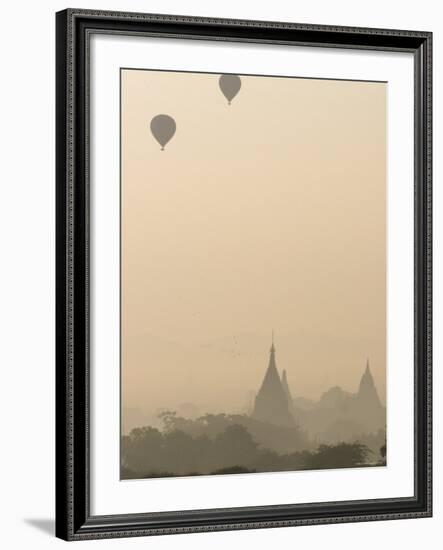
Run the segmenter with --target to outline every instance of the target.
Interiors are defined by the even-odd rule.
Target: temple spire
[[[381,407],[381,405],[375,385],[372,374],[370,370],[369,362],[369,358],[367,358],[366,367],[363,375],[361,379],[358,392],[358,396],[360,400],[371,402]]]
[[[278,377],[278,373],[275,358],[275,354],[274,335],[274,331],[272,331],[272,338],[270,351],[270,355],[268,367],[268,370],[274,370],[276,371]]]
[[[293,425],[294,420],[290,411],[288,400],[279,375],[275,359],[275,354],[274,335],[272,330],[272,341],[268,366],[263,381],[255,399],[254,411],[252,416],[258,420],[272,424],[289,426]]]

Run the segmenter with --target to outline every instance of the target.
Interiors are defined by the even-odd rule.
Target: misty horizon
[[[219,402],[202,398],[189,399],[190,390],[188,386],[183,389],[183,395],[174,401],[168,399],[154,406],[147,400],[132,406],[126,406],[122,404],[122,433],[127,433],[134,427],[148,420],[154,425],[160,425],[159,414],[165,411],[174,411],[180,416],[191,418],[196,418],[205,413],[229,413],[249,414],[253,406],[253,401],[262,381],[267,362],[268,347],[264,352],[262,373],[257,365],[254,369],[257,373],[255,386],[251,384],[238,387],[238,383],[222,394]],[[369,353],[362,361],[360,365],[355,365],[355,377],[348,376],[347,385],[339,380],[332,380],[321,387],[321,382],[315,381],[318,391],[314,393],[308,393],[294,383],[297,378],[297,367],[288,365],[282,356],[277,345],[276,347],[277,367],[280,375],[285,370],[293,399],[299,401],[298,405],[302,408],[311,404],[317,404],[326,393],[333,388],[338,387],[348,394],[357,394],[361,377],[365,369],[367,359],[371,362]],[[250,336],[255,333],[245,333],[236,337],[221,339],[215,339],[205,344],[189,341],[180,346],[176,343],[162,339],[162,344],[179,346],[182,352],[186,349],[201,356],[200,350],[208,346],[212,348],[216,343],[232,344],[224,347],[223,361],[226,355],[242,359],[243,355],[239,349],[239,343],[245,335]],[[381,402],[385,407],[385,395],[374,375],[374,381]],[[312,368],[307,370],[313,373],[318,373],[322,369]],[[371,372],[374,372],[374,367],[371,363]],[[145,396],[150,394],[148,387]]]
[[[140,368],[147,371],[159,364],[166,370],[186,361],[191,366],[208,365],[207,369],[198,369],[201,375],[211,383],[213,369],[209,365],[222,365],[217,376],[218,383],[224,385],[233,377],[223,380],[224,364],[229,372],[237,375],[228,395],[220,396],[220,406],[239,407],[244,405],[243,399],[251,392],[256,392],[261,380],[261,370],[266,368],[269,346],[264,343],[265,337],[269,341],[270,335],[248,332],[235,336],[211,339],[205,342],[190,339],[180,342],[176,340],[159,337],[153,334],[145,333],[143,338],[147,348],[146,355],[152,354],[152,360]],[[369,357],[373,374],[381,400],[385,403],[385,384],[384,365],[377,365],[369,352],[354,360],[349,355],[345,365],[341,364],[340,357],[334,358],[329,357],[327,362],[308,363],[303,361],[301,366],[294,363],[294,359],[299,362],[300,349],[290,350],[290,343],[296,348],[297,339],[303,341],[303,334],[300,330],[295,340],[293,333],[283,333],[276,336],[277,358],[280,370],[286,370],[293,387],[294,396],[317,400],[331,387],[337,385],[350,392],[357,390],[360,375]],[[150,392],[149,383],[145,388],[138,386],[139,398],[132,400],[131,407],[142,408],[146,412],[154,411],[158,408],[176,406],[187,401],[203,407],[214,404],[214,399],[201,399],[205,394],[198,393],[191,399],[192,388],[180,386],[182,393],[169,400],[159,399],[155,392]],[[167,380],[167,384],[174,388],[174,378]],[[241,344],[245,339],[247,343],[246,349],[242,349]],[[341,347],[344,342],[338,338],[337,347]],[[192,355],[192,362],[184,358]],[[158,356],[165,352],[163,359]],[[323,334],[323,341],[328,339]],[[144,405],[150,403],[149,409]]]

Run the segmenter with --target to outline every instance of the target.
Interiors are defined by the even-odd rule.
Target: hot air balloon
[[[150,126],[151,131],[154,137],[161,146],[161,150],[163,151],[165,146],[171,139],[174,135],[176,130],[176,123],[174,119],[168,115],[163,114],[159,114],[154,117],[151,121]]]
[[[241,87],[241,80],[239,76],[235,75],[227,74],[220,76],[219,83],[220,88],[222,92],[228,101],[229,106],[232,100],[238,93]]]

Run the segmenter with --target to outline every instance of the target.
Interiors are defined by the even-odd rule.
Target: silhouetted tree
[[[163,442],[163,435],[158,429],[150,427],[134,428],[127,438],[123,441],[122,450],[122,454],[123,464],[127,467],[138,472],[148,470],[152,467],[155,468],[164,461]]]
[[[351,467],[365,463],[368,455],[370,452],[366,446],[358,442],[354,443],[340,443],[337,445],[320,445],[316,451],[307,456],[307,464],[308,468],[316,469],[317,468],[332,468]]]
[[[217,435],[214,441],[214,450],[216,457],[216,461],[222,466],[246,465],[253,461],[257,453],[257,445],[252,438],[251,434],[241,425],[235,424],[227,427],[225,431]]]

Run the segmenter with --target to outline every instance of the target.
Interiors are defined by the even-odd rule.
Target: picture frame
[[[400,30],[357,28],[277,22],[219,19],[184,16],[69,9],[56,14],[56,536],[65,540],[73,540],[260,528],[429,517],[432,512],[432,33]],[[350,51],[412,55],[414,96],[413,150],[414,238],[413,265],[413,353],[413,422],[413,495],[378,498],[273,504],[256,501],[253,506],[220,507],[203,509],[178,509],[174,501],[167,511],[141,511],[137,513],[96,514],[91,506],[91,489],[95,471],[91,466],[91,454],[97,430],[91,429],[92,405],[91,381],[94,376],[93,348],[91,342],[91,310],[94,245],[91,249],[91,218],[95,215],[90,206],[95,148],[91,147],[90,119],[91,113],[91,37],[96,36],[151,37],[167,40],[211,41],[223,47],[228,44],[265,45],[269,47],[314,48],[321,52]]]

